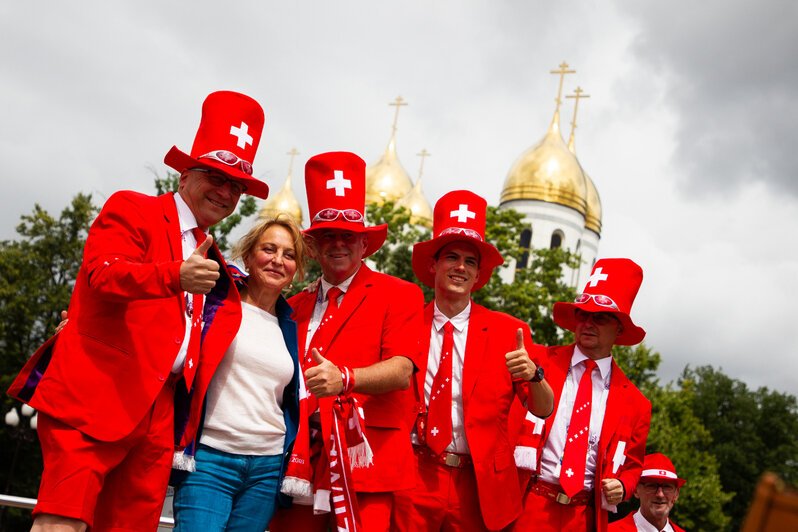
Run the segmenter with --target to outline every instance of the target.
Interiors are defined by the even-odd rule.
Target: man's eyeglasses
[[[641,482],[639,485],[643,490],[650,494],[656,494],[659,489],[662,489],[663,494],[667,496],[672,495],[676,490],[676,485],[671,483],[655,483]]]
[[[240,182],[229,178],[206,168],[194,168],[193,170],[205,173],[207,179],[214,187],[221,187],[229,181],[231,194],[235,196],[239,196],[247,190],[247,186]]]
[[[355,223],[363,223],[364,218],[362,213],[354,209],[349,209],[341,210],[328,208],[320,211],[314,216],[312,222],[330,222],[342,217],[347,221]]]
[[[248,175],[252,175],[253,171],[252,164],[246,160],[242,159],[232,152],[225,150],[217,150],[205,154],[198,157],[198,159],[207,158],[217,161],[230,166],[234,166],[238,165],[241,170]]]
[[[442,236],[448,234],[462,234],[475,239],[482,241],[483,240],[481,236],[477,231],[467,228],[454,227],[450,227],[443,230],[438,236]]]
[[[592,318],[593,323],[600,326],[605,325],[614,321],[619,321],[616,317],[610,313],[606,312],[590,312],[580,309],[575,309],[575,319],[579,322],[586,322],[588,319]]]
[[[604,295],[597,295],[593,294],[581,293],[576,298],[573,303],[582,304],[586,303],[592,298],[597,305],[611,308],[615,310],[619,310],[619,308],[615,302],[609,297]]]

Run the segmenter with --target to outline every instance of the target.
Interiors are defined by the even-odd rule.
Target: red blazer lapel
[[[365,264],[361,264],[360,268],[354,277],[342,299],[340,307],[334,314],[328,324],[314,335],[313,344],[325,346],[328,351],[340,331],[348,320],[366,297],[371,286],[369,282],[372,272]]]
[[[474,390],[477,378],[483,365],[483,361],[485,354],[485,348],[488,336],[489,326],[489,311],[483,307],[472,302],[471,312],[469,321],[464,362],[462,390],[463,403],[465,404],[470,397]]]
[[[289,299],[289,303],[294,310],[291,317],[297,323],[298,345],[298,350],[301,367],[304,363],[306,348],[306,343],[308,327],[314,309],[316,298],[316,292],[309,292],[303,291]]]
[[[176,204],[174,198],[174,193],[168,193],[158,196],[158,201],[163,211],[163,215],[166,222],[167,239],[169,243],[172,259],[177,260],[183,258],[182,247],[182,238]]]
[[[553,413],[546,420],[546,433],[547,435],[550,431],[560,405],[560,400],[574,351],[574,344],[566,346],[557,346],[549,349],[549,355],[547,363],[544,368],[546,372],[546,379],[549,383],[552,389],[555,402],[555,408]]]
[[[626,408],[627,397],[626,388],[629,384],[628,380],[617,365],[612,359],[612,371],[609,391],[605,409],[605,414],[601,434],[599,441],[598,456],[604,456],[610,445],[620,423],[623,414]]]

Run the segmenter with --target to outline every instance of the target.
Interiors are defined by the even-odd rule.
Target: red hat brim
[[[676,481],[677,487],[681,488],[687,481],[678,477],[674,478],[662,476],[650,475],[644,475],[640,477],[639,483],[644,479],[648,479],[660,481]]]
[[[618,345],[635,345],[641,342],[645,336],[645,330],[635,325],[629,316],[625,313],[595,304],[592,298],[583,304],[556,302],[553,308],[553,319],[557,325],[570,331],[575,332],[576,323],[575,312],[576,308],[591,312],[607,312],[613,314],[621,323],[623,327],[623,332],[616,338],[614,343]]]
[[[266,183],[243,172],[239,168],[206,158],[201,160],[196,159],[181,151],[174,145],[164,158],[164,163],[180,173],[187,169],[199,167],[211,168],[219,171],[227,175],[232,178],[242,182],[247,188],[245,193],[265,200],[268,196],[269,189]]]
[[[494,245],[461,234],[449,233],[430,240],[417,243],[413,246],[412,261],[412,268],[417,278],[423,283],[431,288],[435,288],[435,276],[430,270],[429,265],[430,261],[441,248],[453,241],[462,241],[474,245],[480,253],[480,263],[479,276],[471,290],[473,292],[480,289],[488,283],[495,268],[502,265],[505,261]]]
[[[361,224],[346,221],[339,218],[335,220],[327,222],[317,222],[307,229],[302,232],[306,234],[312,234],[314,231],[326,229],[337,229],[361,233],[368,233],[368,238],[367,245],[364,251],[364,258],[370,256],[381,248],[385,241],[387,236],[387,224],[377,226],[367,227]]]

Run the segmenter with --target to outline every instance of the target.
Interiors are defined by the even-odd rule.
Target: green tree
[[[23,215],[16,230],[20,239],[0,242],[0,353],[0,386],[5,391],[28,358],[52,333],[60,318],[60,309],[66,309],[81,261],[84,244],[90,224],[97,212],[90,195],[77,194],[57,219],[36,204],[31,215]],[[15,440],[21,433],[3,425],[0,428],[0,484],[8,493],[35,498],[40,477],[41,465],[40,449],[36,439]],[[30,511],[7,508],[0,529],[27,529],[30,525]],[[18,402],[9,397],[2,395],[2,415]]]
[[[708,448],[720,464],[719,475],[724,491],[735,494],[724,506],[724,512],[732,518],[728,530],[738,530],[752,498],[754,487],[760,475],[766,471],[773,471],[788,482],[795,483],[798,478],[798,408],[795,397],[763,388],[752,391],[742,382],[724,375],[721,371],[710,366],[704,366],[693,369],[686,367],[678,383],[682,388],[692,393],[690,408],[710,434],[711,442]]]

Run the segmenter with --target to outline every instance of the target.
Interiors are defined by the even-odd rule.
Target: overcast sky
[[[175,2],[139,0],[95,2],[3,2],[0,6],[0,174],[2,181],[0,239],[14,238],[16,223],[38,203],[56,215],[77,192],[91,193],[98,204],[119,188],[154,193],[152,169],[164,175],[163,157],[173,144],[189,152],[205,95],[217,89],[239,90],[263,105],[267,120],[254,170],[276,191],[284,182],[292,146],[300,152],[294,164],[294,191],[305,206],[302,168],[308,156],[330,150],[352,150],[373,164],[389,141],[394,108],[386,105],[400,94],[410,104],[399,115],[397,146],[401,162],[415,180],[423,147],[431,153],[424,166],[424,191],[431,205],[448,190],[468,187],[496,206],[504,179],[516,158],[542,138],[552,118],[558,78],[548,73],[564,60],[577,72],[565,78],[564,94],[580,85],[591,98],[579,101],[576,155],[598,188],[604,211],[599,257],[628,256],[643,266],[645,278],[631,315],[648,333],[646,343],[662,354],[661,381],[674,380],[686,365],[710,364],[754,387],[765,386],[798,395],[794,280],[798,277],[798,180],[796,174],[798,139],[798,3],[791,1],[579,1],[563,2],[437,1]],[[567,141],[573,99],[561,107],[563,129]]]

